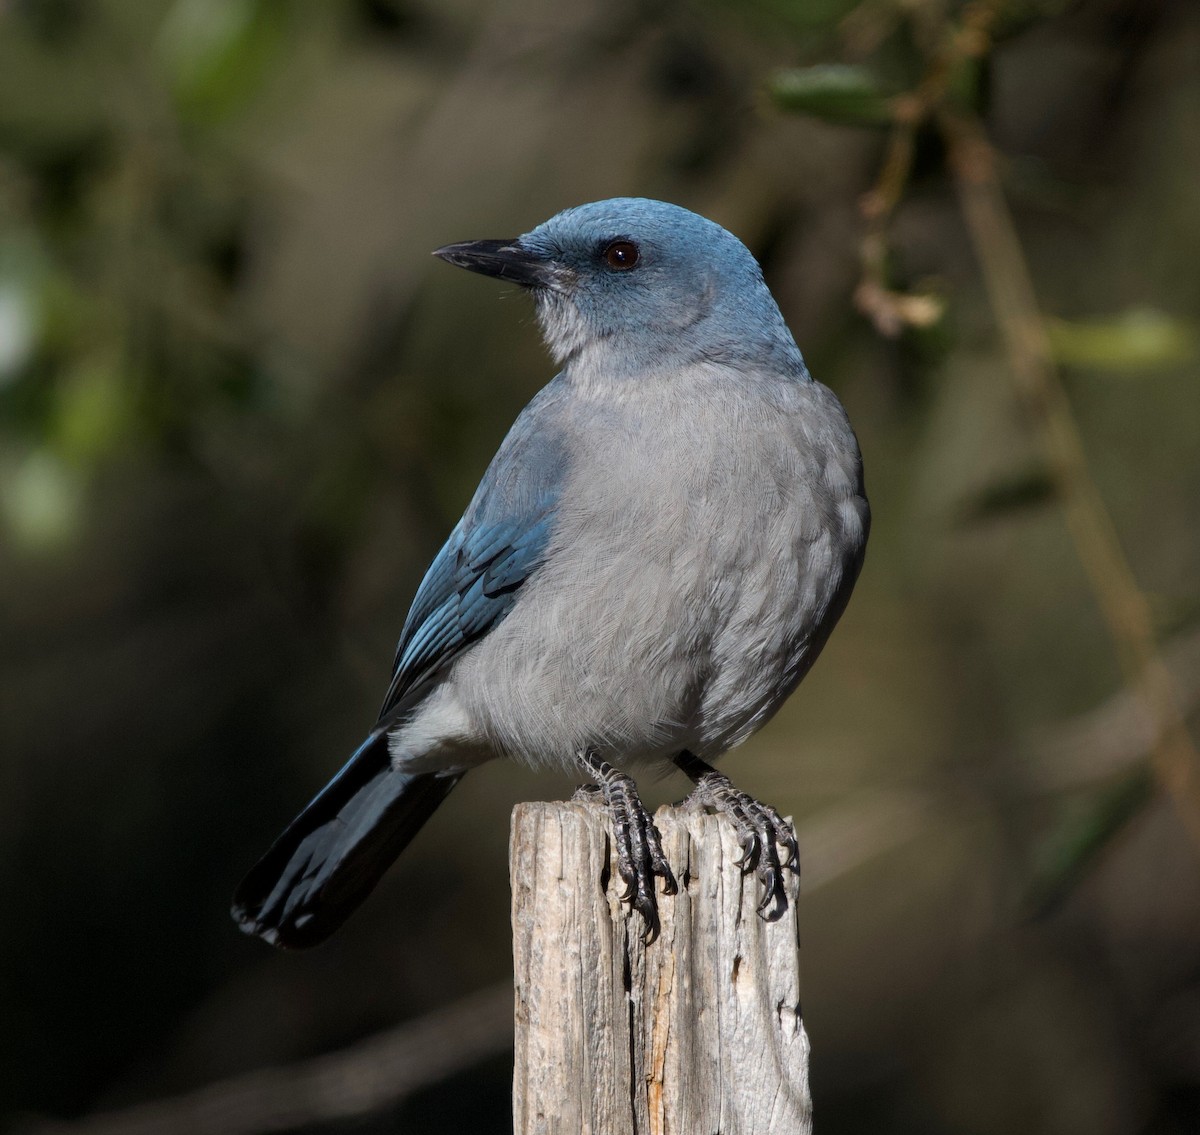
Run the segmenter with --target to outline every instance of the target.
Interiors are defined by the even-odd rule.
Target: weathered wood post
[[[640,942],[641,922],[619,903],[605,810],[588,802],[521,804],[514,810],[510,845],[516,997],[514,1134],[527,1135],[809,1135],[811,1128],[807,1038],[800,1015],[796,877],[788,875],[789,910],[777,923],[764,923],[756,914],[757,880],[743,877],[736,865],[741,851],[728,821],[685,808],[661,808],[655,818],[681,890],[675,897],[660,897],[661,938],[647,948]]]

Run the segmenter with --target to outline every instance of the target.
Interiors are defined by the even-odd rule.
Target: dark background
[[[568,795],[569,783],[499,763],[469,776],[345,931],[318,952],[288,957],[238,934],[226,913],[234,883],[373,721],[409,598],[513,417],[552,372],[523,296],[430,259],[430,249],[457,239],[516,235],[568,205],[623,193],[666,198],[715,218],[756,252],[813,371],[845,402],[864,449],[876,525],[860,585],[819,666],[777,719],[725,763],[742,786],[797,817],[806,869],[802,958],[818,1130],[834,1133],[1169,1133],[1200,1130],[1200,869],[1178,808],[1146,778],[1139,718],[1012,376],[936,129],[923,129],[889,237],[888,284],[945,302],[940,319],[887,337],[856,309],[862,198],[877,177],[888,131],[784,111],[767,94],[778,67],[839,61],[874,67],[898,91],[920,79],[930,36],[953,31],[963,14],[953,2],[551,0],[7,0],[0,15],[0,1116],[22,1125],[125,1106],[333,1050],[510,977],[506,828],[513,801]],[[1200,265],[1200,6],[1189,0],[1009,3],[962,99],[986,124],[1094,477],[1190,707],[1200,687],[1200,388],[1196,376]],[[506,1131],[509,1063],[502,1054],[338,1131]],[[653,803],[683,795],[683,780],[645,786]]]

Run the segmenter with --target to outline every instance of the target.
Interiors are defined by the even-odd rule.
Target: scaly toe
[[[754,873],[762,885],[762,895],[757,907],[758,912],[766,921],[775,921],[785,913],[789,902],[783,879],[786,871],[799,874],[799,849],[792,827],[784,821],[777,811],[735,788],[726,776],[688,754],[684,754],[684,759],[677,762],[697,783],[689,801],[720,811],[733,823],[742,852],[736,863],[743,876]],[[785,853],[781,862],[780,849]]]
[[[763,855],[756,873],[764,892],[756,910],[765,921],[775,921],[786,912],[788,904],[787,894],[783,882],[782,868],[774,841],[768,836],[763,842]]]

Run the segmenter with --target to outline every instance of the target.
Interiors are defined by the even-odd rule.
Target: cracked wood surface
[[[735,866],[741,852],[730,823],[685,807],[661,808],[655,818],[681,889],[677,897],[658,896],[663,933],[654,945],[642,946],[640,919],[617,901],[621,884],[611,863],[607,813],[595,803],[576,802],[519,804],[513,814],[510,850],[515,987],[514,1135],[809,1135],[812,1125],[808,1078],[809,1043],[801,1020],[795,875],[788,875],[789,911],[770,925],[755,915],[758,882]]]

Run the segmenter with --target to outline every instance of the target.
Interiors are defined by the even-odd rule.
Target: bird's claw
[[[742,853],[736,864],[744,876],[754,873],[762,886],[762,896],[756,910],[765,921],[776,921],[786,912],[788,905],[784,872],[799,873],[799,851],[793,828],[770,806],[735,788],[726,776],[714,769],[707,768],[699,777],[694,795],[703,804],[725,814],[734,824]],[[785,852],[785,858],[780,859],[779,848]]]
[[[655,890],[655,878],[662,880],[663,895],[675,895],[679,888],[662,849],[660,833],[636,793],[631,781],[616,784],[608,802],[612,813],[617,856],[617,870],[624,884],[621,901],[626,902],[641,915],[645,923],[642,940],[647,946],[657,939],[661,930]]]
[[[591,755],[580,759],[599,776],[601,791],[609,809],[616,850],[617,872],[625,885],[619,899],[638,912],[646,925],[641,938],[646,945],[654,943],[661,931],[654,880],[661,879],[663,895],[675,895],[678,891],[677,882],[663,852],[660,833],[640,799],[632,779]]]

